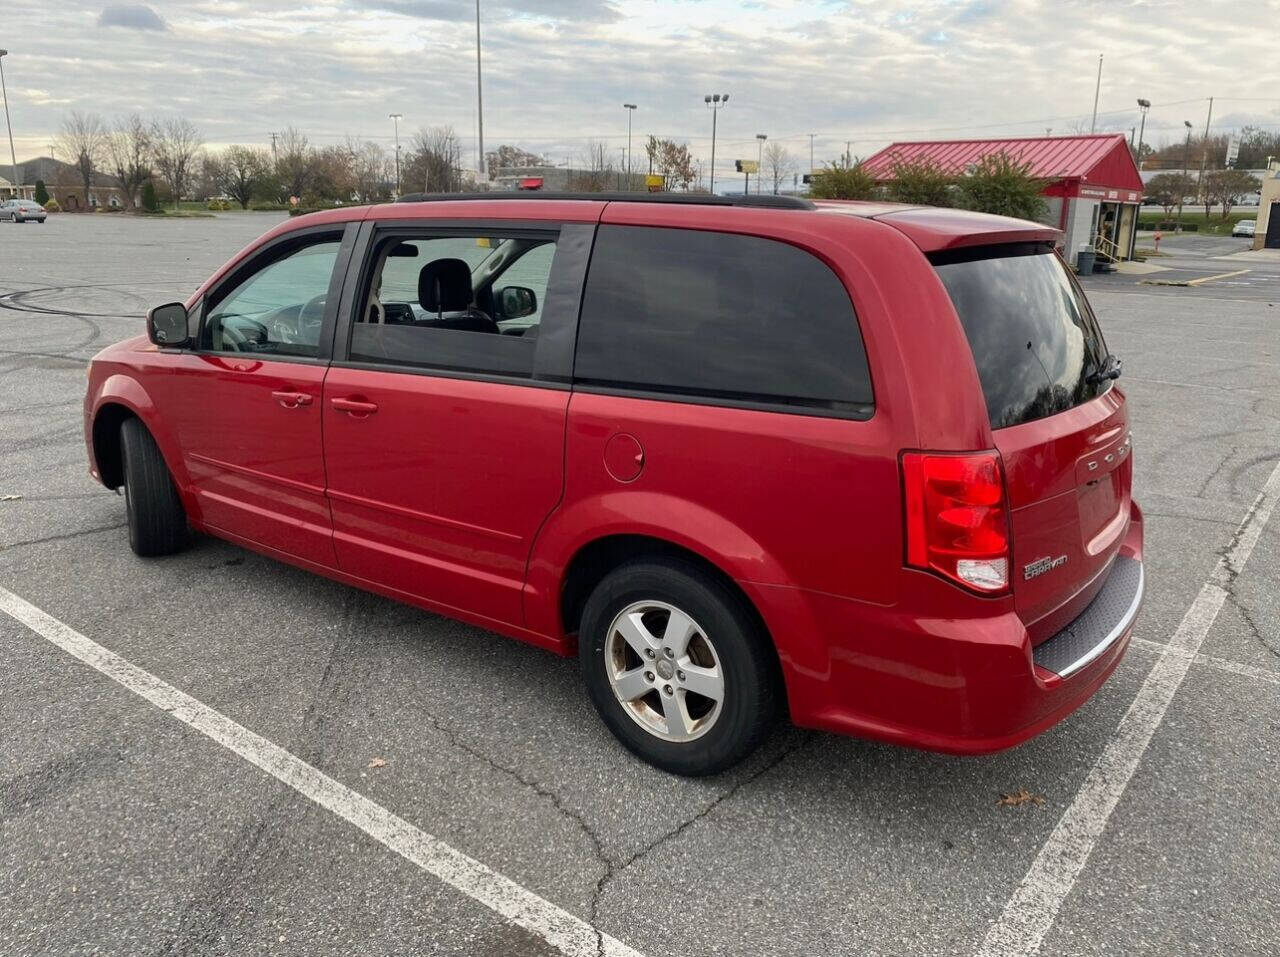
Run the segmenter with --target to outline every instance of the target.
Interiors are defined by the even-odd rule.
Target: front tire
[[[742,760],[762,742],[777,712],[778,686],[776,659],[768,638],[740,597],[694,564],[676,559],[651,559],[627,563],[608,574],[593,591],[584,608],[579,634],[580,659],[588,694],[605,724],[628,749],[649,763],[677,775],[698,776],[719,773]]]
[[[154,557],[176,553],[186,544],[187,524],[185,513],[170,472],[153,437],[140,420],[131,417],[121,425],[121,443],[123,458],[124,491],[130,547],[140,557]]]

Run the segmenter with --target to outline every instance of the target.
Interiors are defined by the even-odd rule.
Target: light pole
[[[1204,188],[1203,183],[1207,161],[1208,139],[1214,103],[1214,97],[1210,97],[1204,135],[1202,143],[1202,154],[1197,183],[1197,203],[1203,202],[1203,196]]]
[[[1095,90],[1095,99],[1093,109],[1093,114],[1091,124],[1091,134],[1096,133],[1096,122],[1103,62],[1103,54],[1099,54],[1097,80]]]
[[[767,134],[759,133],[755,135],[758,142],[757,182],[757,194],[759,195],[761,191],[762,173],[762,156],[764,143],[767,139]]]
[[[1137,153],[1138,167],[1141,172],[1143,164],[1142,149],[1145,130],[1145,119],[1151,104],[1148,99],[1138,98],[1137,103],[1141,112],[1141,122],[1139,130]]]
[[[632,103],[624,103],[623,105],[627,112],[628,122],[627,144],[626,151],[626,171],[627,175],[626,188],[631,190],[632,154],[632,120],[634,111],[637,109],[637,105]]]
[[[810,171],[811,177],[814,172],[814,143],[816,134],[812,133],[808,134],[810,141]]]
[[[480,0],[476,0],[475,4],[476,12],[476,50],[477,72],[477,129],[478,133],[477,166],[479,178],[482,184],[487,180],[486,171],[486,163],[484,154],[483,125],[482,77],[481,68],[481,21]]]
[[[5,49],[0,49],[0,94],[3,94],[3,98],[10,149],[14,190],[15,194],[14,198],[21,198],[16,194],[20,193],[15,150],[7,98],[7,90],[4,83],[3,66],[3,59],[9,52]]]
[[[704,100],[713,115],[713,130],[711,150],[710,191],[714,196],[715,172],[715,155],[717,120],[718,112],[728,101],[729,93],[705,95]]]
[[[1179,200],[1177,232],[1181,232],[1182,222],[1184,194],[1189,176],[1189,158],[1190,140],[1192,128],[1191,121],[1183,121],[1186,128],[1186,140],[1184,148],[1184,166],[1182,183],[1179,189],[1180,193]]]
[[[401,189],[401,181],[400,146],[398,136],[398,120],[404,116],[400,113],[392,113],[388,115],[393,121],[395,136],[395,143],[394,147],[395,153],[395,194],[398,199]]]

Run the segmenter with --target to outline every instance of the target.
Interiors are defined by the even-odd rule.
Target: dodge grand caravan
[[[244,250],[185,301],[154,308],[144,336],[111,346],[92,361],[84,413],[91,474],[124,493],[130,545],[142,557],[175,552],[193,529],[404,602],[580,658],[587,693],[606,725],[629,749],[657,766],[682,774],[715,773],[747,755],[783,708],[795,724],[954,753],[990,752],[1020,743],[1070,714],[1109,677],[1124,653],[1143,593],[1142,514],[1131,498],[1131,438],[1119,371],[1086,298],[1054,249],[1055,231],[1043,225],[953,210],[760,198],[437,196],[309,215],[281,225]]]

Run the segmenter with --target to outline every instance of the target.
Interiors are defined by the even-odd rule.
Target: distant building
[[[1029,163],[1031,175],[1049,181],[1042,193],[1049,207],[1044,221],[1063,230],[1062,249],[1069,260],[1083,247],[1095,247],[1103,259],[1131,259],[1144,185],[1123,133],[1093,135],[894,143],[864,161],[879,183],[892,182],[895,162],[933,160],[949,174],[962,175],[985,157],[1003,152],[1022,163]]]
[[[616,169],[605,172],[554,166],[531,166],[527,167],[500,167],[493,171],[490,184],[494,190],[539,190],[549,192],[592,191],[585,189],[584,184],[599,181],[596,191],[627,190],[630,182],[630,190],[641,191],[645,190],[645,176],[641,173],[628,174]]]
[[[63,210],[81,210],[99,207],[118,207],[122,205],[122,192],[109,177],[98,171],[92,172],[89,191],[86,197],[83,181],[78,169],[74,166],[51,157],[38,157],[18,164],[19,190],[22,198],[34,199],[36,181],[43,181],[50,196],[55,199]],[[0,195],[4,195],[7,187],[11,198],[13,190],[7,179],[0,179]],[[9,168],[1,166],[7,172]]]

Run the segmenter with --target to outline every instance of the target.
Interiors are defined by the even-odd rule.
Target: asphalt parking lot
[[[1112,351],[1122,356],[1133,425],[1137,498],[1145,509],[1148,594],[1132,647],[1114,678],[1078,713],[1032,742],[999,756],[959,759],[783,728],[746,764],[713,780],[679,780],[639,763],[617,745],[589,708],[574,662],[303,573],[211,538],[170,559],[138,560],[126,547],[123,501],[87,476],[81,417],[85,361],[106,344],[140,333],[145,307],[184,296],[236,250],[278,220],[267,213],[152,222],[118,216],[53,216],[45,226],[0,224],[0,608],[0,955],[158,954],[724,955],[1275,954],[1280,895],[1280,515],[1280,282],[1272,294],[1089,284]],[[79,637],[129,663],[90,666],[66,651]],[[209,712],[238,725],[233,747],[210,732]]]

